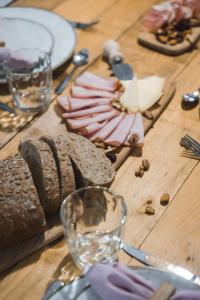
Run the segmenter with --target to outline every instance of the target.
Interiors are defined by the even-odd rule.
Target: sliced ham
[[[112,134],[107,137],[104,142],[107,144],[114,146],[121,146],[125,141],[128,135],[134,121],[134,114],[130,114],[126,113],[125,116],[117,127],[112,133]]]
[[[98,106],[107,104],[111,103],[112,99],[110,98],[92,98],[94,99],[88,98],[90,99],[73,98],[69,97],[70,101],[70,105],[71,111],[75,111],[81,109],[83,109],[89,107]]]
[[[70,101],[68,96],[61,96],[57,98],[57,100],[58,104],[65,110],[68,111],[72,110],[71,109]]]
[[[87,71],[83,73],[80,76],[76,78],[75,83],[78,86],[84,87],[90,89],[105,91],[110,91],[112,92],[116,90],[119,85],[119,81],[116,79],[105,79],[90,72]]]
[[[98,113],[105,112],[112,110],[114,108],[110,105],[99,105],[101,106],[96,106],[89,108],[81,110],[74,111],[65,113],[62,114],[62,117],[66,119],[78,118],[90,115],[93,115]]]
[[[79,129],[80,132],[87,136],[91,135],[92,134],[102,128],[107,122],[108,121],[105,121],[101,123],[96,122],[98,123],[92,123],[84,127]]]
[[[86,126],[92,123],[102,122],[103,121],[108,120],[119,114],[117,110],[113,109],[112,110],[108,112],[100,113],[92,117],[85,118],[81,119],[68,119],[67,121],[69,125],[72,129],[78,129]]]
[[[141,113],[136,113],[135,116],[134,121],[131,128],[129,133],[124,144],[130,146],[130,141],[134,138],[138,147],[142,147],[143,146],[144,138],[144,129],[142,117]]]
[[[108,98],[115,99],[113,98],[119,97],[119,93],[117,92],[114,93],[107,91],[93,90],[77,86],[72,86],[71,91],[72,97],[81,98],[95,98],[99,97]]]
[[[95,141],[104,141],[116,128],[120,123],[124,116],[124,113],[120,113],[120,115],[113,118],[104,125],[101,129],[96,132],[95,133],[95,134],[90,137],[90,140]]]

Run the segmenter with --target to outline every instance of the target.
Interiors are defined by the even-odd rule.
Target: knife
[[[5,7],[11,5],[9,4],[13,4],[11,3],[15,1],[13,0],[1,0],[0,5],[0,7]]]
[[[134,76],[134,74],[132,68],[129,64],[123,63],[124,58],[120,48],[120,46],[116,41],[112,40],[109,40],[105,42],[103,49],[103,55],[106,60],[110,65],[112,69],[113,74],[117,76],[119,80],[132,80]]]
[[[200,285],[200,277],[197,276],[188,270],[179,266],[175,265],[160,258],[154,256],[142,250],[136,248],[132,246],[130,246],[123,242],[120,248],[130,256],[141,262],[145,265],[158,268],[161,270],[173,273],[187,280],[189,280],[198,285]]]

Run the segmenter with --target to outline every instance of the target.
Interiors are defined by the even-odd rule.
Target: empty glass
[[[6,76],[9,87],[10,92],[13,98],[14,103],[21,111],[26,112],[37,112],[41,111],[46,110],[49,104],[51,96],[52,75],[50,54],[38,49],[23,49],[12,52],[8,59],[4,62],[3,66]]]
[[[123,197],[106,188],[96,186],[92,186],[77,190],[69,195],[63,202],[61,208],[61,218],[64,226],[64,230],[68,243],[70,252],[77,266],[82,269],[97,262],[111,262],[117,260],[117,255],[120,245],[127,214],[127,209]]]

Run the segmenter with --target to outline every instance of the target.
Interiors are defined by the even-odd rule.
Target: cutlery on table
[[[197,276],[188,270],[179,266],[175,265],[160,258],[154,256],[142,250],[136,248],[132,246],[130,246],[123,242],[121,246],[121,249],[130,256],[141,262],[145,265],[158,268],[161,270],[173,273],[187,280],[189,280],[198,285],[200,285],[200,277]]]
[[[75,28],[85,30],[83,29],[88,29],[97,24],[101,21],[97,20],[95,20],[88,22],[78,22],[67,19],[68,22]]]
[[[182,97],[182,107],[186,110],[192,109],[193,108],[197,106],[199,102],[200,96],[200,89],[197,90],[190,93],[185,93]]]
[[[192,151],[192,152],[196,157],[200,158],[200,143],[197,142],[197,141],[187,134],[182,138],[181,139],[180,144],[186,148],[188,150]]]
[[[72,59],[72,63],[74,64],[74,68],[71,71],[64,79],[55,89],[54,92],[58,95],[60,95],[64,90],[72,76],[76,69],[80,66],[82,66],[88,63],[89,54],[88,49],[84,48],[74,55]]]
[[[132,80],[134,76],[134,74],[132,68],[129,64],[123,63],[124,58],[120,48],[120,46],[116,41],[112,40],[107,40],[109,41],[105,42],[103,49],[103,55],[104,57],[110,65],[113,73],[114,74],[121,80]]]
[[[14,0],[1,0],[0,3],[0,8],[3,7],[4,7],[8,6],[12,4],[12,2],[16,1]]]

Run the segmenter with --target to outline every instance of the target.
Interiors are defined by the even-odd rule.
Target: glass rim
[[[43,50],[39,48],[31,48],[25,47],[27,48],[23,48],[12,51],[5,61],[2,64],[3,71],[4,70],[10,70],[13,68],[8,66],[7,65],[7,64],[11,58],[13,54],[18,53],[25,51],[30,51],[30,50],[34,51],[38,51],[36,52],[44,54],[44,57],[48,59],[47,63],[47,67],[51,66],[51,53],[47,51]],[[12,72],[15,73],[15,71]]]
[[[89,186],[77,189],[68,195],[63,201],[61,205],[60,211],[60,215],[61,219],[63,225],[67,225],[67,222],[64,215],[64,208],[67,202],[71,198],[76,194],[85,190],[93,190],[91,189],[101,190],[107,192],[113,196],[114,197],[120,198],[122,206],[123,212],[121,217],[119,221],[119,225],[114,228],[114,229],[106,231],[106,232],[102,234],[109,234],[117,230],[123,225],[124,225],[127,218],[127,206],[126,204],[123,196],[119,194],[108,188],[97,185],[93,185],[95,186]]]

